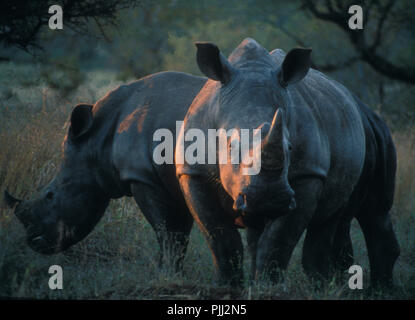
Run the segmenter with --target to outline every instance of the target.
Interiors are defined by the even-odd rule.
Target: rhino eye
[[[52,191],[48,191],[46,194],[46,199],[50,200],[51,199],[53,198],[53,192]]]

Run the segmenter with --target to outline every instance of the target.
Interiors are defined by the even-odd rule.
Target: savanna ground
[[[1,205],[0,218],[0,297],[12,297],[64,299],[286,299],[359,299],[372,298],[395,299],[413,299],[415,295],[415,198],[415,127],[401,131],[395,130],[394,137],[398,154],[398,168],[396,194],[392,215],[394,226],[401,248],[401,254],[395,266],[394,275],[396,286],[393,292],[368,295],[361,291],[348,289],[348,272],[322,284],[319,288],[306,277],[301,266],[302,239],[293,254],[284,282],[275,286],[264,283],[250,286],[247,278],[242,291],[215,286],[215,275],[210,252],[198,228],[194,225],[182,275],[172,275],[157,266],[158,245],[153,231],[132,199],[126,198],[112,201],[103,218],[87,238],[65,252],[51,256],[38,255],[26,246],[24,229],[10,210]],[[110,81],[108,75],[96,73],[90,76],[89,85],[81,88],[70,98],[64,97],[46,86],[31,87],[15,86],[13,90],[3,92],[9,102],[0,109],[0,191],[6,188],[20,198],[32,198],[54,175],[60,163],[60,145],[67,129],[67,120],[74,105],[81,101],[92,102],[117,85],[117,81]],[[355,221],[351,232],[356,263],[362,266],[364,271],[364,287],[368,288],[369,268],[365,244],[359,225]],[[50,290],[48,286],[48,268],[55,264],[63,266],[64,290]],[[10,63],[3,66],[3,75],[12,88],[14,80],[22,83],[23,79],[17,79],[18,67]],[[249,270],[249,258],[246,253],[244,263],[246,278]],[[14,99],[19,99],[19,103],[13,103]]]

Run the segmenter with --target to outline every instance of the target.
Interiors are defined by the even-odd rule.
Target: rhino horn
[[[4,200],[7,206],[12,207],[17,204],[19,204],[23,201],[18,199],[17,199],[12,196],[6,189],[4,192]]]
[[[283,111],[280,107],[276,112],[273,118],[271,126],[267,135],[264,141],[262,151],[262,156],[263,162],[268,168],[272,168],[279,169],[283,167],[285,158],[284,151],[285,153],[283,142],[284,144],[284,136],[283,129],[284,131],[283,115]]]

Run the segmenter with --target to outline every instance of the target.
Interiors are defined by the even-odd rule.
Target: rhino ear
[[[195,44],[197,48],[197,61],[200,71],[209,78],[213,80],[219,81],[224,84],[228,83],[230,80],[232,72],[232,68],[229,63],[227,59],[223,55],[215,44],[203,42],[196,42]]]
[[[92,125],[93,120],[92,107],[94,106],[87,104],[78,104],[72,112],[71,117],[71,124],[69,130],[69,137],[73,140],[75,140],[82,136],[89,130]]]
[[[286,56],[278,73],[278,79],[281,86],[285,87],[290,84],[296,83],[304,78],[308,72],[311,64],[311,60],[310,57],[312,50],[311,48],[297,48],[290,50]]]

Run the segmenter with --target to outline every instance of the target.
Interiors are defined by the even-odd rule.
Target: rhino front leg
[[[258,241],[261,235],[263,230],[262,229],[248,228],[247,231],[247,241],[248,249],[251,259],[251,260],[250,281],[255,280],[256,270],[257,253]]]
[[[296,193],[297,207],[292,212],[278,218],[267,223],[261,236],[258,243],[256,262],[257,266],[256,278],[265,277],[274,282],[281,281],[281,271],[286,269],[293,251],[301,236],[310,223],[316,209],[322,186],[321,180],[308,179],[300,182],[293,186]]]
[[[177,205],[177,202],[170,199],[170,195],[163,190],[145,184],[137,183],[133,183],[131,187],[134,198],[144,215],[155,231],[160,247],[160,252],[159,263],[160,267],[166,267],[168,271],[181,272],[183,267],[183,263],[189,239],[189,235],[193,224],[193,219],[188,210]]]
[[[242,264],[243,258],[243,247],[241,237],[231,218],[221,208],[217,193],[210,184],[200,177],[194,177],[187,175],[182,175],[179,181],[189,209],[194,218],[205,237],[212,252],[214,264],[217,270],[219,277],[219,282],[223,284],[240,285],[243,278]]]
[[[318,280],[322,280],[329,279],[332,275],[334,271],[333,258],[333,246],[335,233],[339,222],[338,219],[330,219],[323,223],[315,225],[311,225],[308,227],[306,237],[304,241],[303,250],[302,262],[304,270],[309,277]]]

